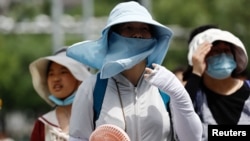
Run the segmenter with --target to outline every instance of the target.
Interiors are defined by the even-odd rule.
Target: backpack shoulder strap
[[[105,93],[108,80],[109,79],[100,79],[100,73],[98,73],[97,76],[95,85],[93,95],[93,101],[94,117],[94,124],[95,126],[95,122],[99,117],[99,116],[101,109]]]
[[[169,104],[170,99],[169,95],[165,93],[159,89],[159,91],[165,106],[168,111],[170,111]]]
[[[174,134],[175,130],[174,132],[173,127],[172,114],[171,113],[169,103],[170,105],[170,96],[166,93],[159,89],[160,94],[164,103],[165,107],[169,114],[169,116],[171,120],[170,119],[171,125],[171,129],[173,130],[172,135],[172,140],[176,140],[174,139],[178,137],[175,137],[175,132]]]
[[[194,102],[194,106],[195,110],[199,117],[200,117],[201,121],[203,121],[202,112],[202,104],[204,95],[201,89],[199,89],[196,94]]]
[[[245,80],[245,81],[248,85],[250,88],[250,80]]]

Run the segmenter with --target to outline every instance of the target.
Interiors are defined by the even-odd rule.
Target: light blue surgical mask
[[[213,78],[218,79],[224,79],[231,76],[231,74],[236,67],[236,63],[234,59],[233,55],[229,54],[221,53],[223,54],[220,54],[208,57],[207,60],[207,68],[206,73]]]
[[[66,106],[72,104],[76,93],[75,91],[74,93],[70,95],[70,96],[63,100],[58,98],[53,95],[51,95],[50,94],[49,99],[55,103],[56,105],[61,106]]]

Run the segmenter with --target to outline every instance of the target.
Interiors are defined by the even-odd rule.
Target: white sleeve
[[[73,102],[69,128],[69,134],[70,136],[69,141],[88,141],[88,139],[93,130],[93,91],[95,84],[96,79],[96,75],[93,75],[82,82],[78,89],[75,97]]]
[[[158,65],[156,65],[156,66],[150,75],[145,78],[148,82],[162,90],[170,96],[170,101],[171,111],[173,123],[174,130],[177,135],[178,139],[181,141],[200,141],[202,137],[202,125],[201,121],[198,116],[195,112],[193,107],[192,102],[187,91],[185,89],[183,85],[173,73],[165,68],[165,67]]]

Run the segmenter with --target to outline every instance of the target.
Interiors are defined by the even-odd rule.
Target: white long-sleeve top
[[[179,140],[182,141],[200,141],[202,133],[201,123],[198,117],[195,113],[190,99],[182,84],[175,86],[177,90],[173,95],[169,94],[171,98],[171,109],[173,125],[173,128],[171,126],[170,117],[157,87],[151,84],[152,82],[146,80],[142,76],[136,88],[121,74],[119,74],[108,80],[106,91],[99,118],[96,122],[96,127],[97,127],[103,124],[113,124],[125,130],[132,141],[172,141],[173,129]],[[93,120],[93,92],[96,79],[96,75],[84,81],[79,88],[74,101],[72,109],[72,113],[70,123],[70,141],[88,141],[90,136],[94,129]],[[171,73],[166,73],[168,81],[180,81]],[[117,82],[121,97],[121,102],[119,99],[119,94],[115,83]],[[160,76],[154,75],[152,80],[156,80],[154,78]],[[167,85],[172,82],[168,82]]]

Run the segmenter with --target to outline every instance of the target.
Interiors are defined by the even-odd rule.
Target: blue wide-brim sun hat
[[[67,49],[67,56],[71,57],[76,60],[81,62],[91,67],[99,70],[102,68],[104,59],[108,52],[108,38],[110,28],[115,25],[123,23],[134,22],[139,22],[148,24],[153,26],[154,33],[154,37],[157,41],[157,45],[153,52],[147,58],[147,65],[149,66],[153,63],[162,64],[163,61],[168,50],[171,39],[172,39],[173,33],[171,29],[165,26],[154,20],[146,8],[142,6],[139,3],[132,1],[128,2],[123,2],[116,5],[110,13],[108,20],[106,25],[102,31],[102,36],[97,40],[91,40],[79,42],[74,44]]]

